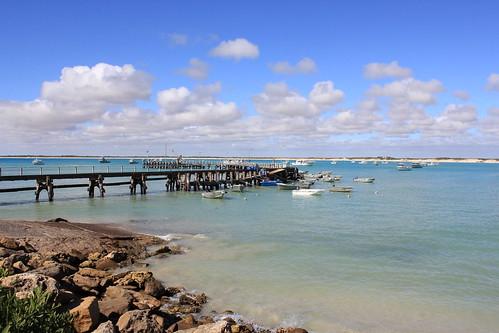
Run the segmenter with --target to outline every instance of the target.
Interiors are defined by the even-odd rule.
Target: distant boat
[[[412,171],[412,166],[404,165],[398,165],[397,168],[400,171]]]
[[[134,159],[130,159],[129,162],[129,164],[138,164],[138,161]]]
[[[382,164],[388,164],[390,162],[387,161],[383,161]]]
[[[324,191],[324,189],[299,189],[297,190],[293,190],[292,193],[293,196],[313,196],[322,195],[322,194]]]
[[[295,190],[299,188],[299,186],[294,184],[278,183],[277,184],[278,189],[283,190]]]
[[[420,163],[412,163],[411,166],[413,169],[416,168],[423,168],[422,164]]]
[[[261,182],[260,181],[260,186],[277,186],[277,183],[279,182],[272,180],[266,180]]]
[[[99,159],[99,163],[110,163],[110,160],[106,159],[104,156]]]
[[[223,199],[225,194],[225,191],[221,190],[216,190],[218,191],[205,192],[201,193],[202,197],[208,199]]]
[[[245,187],[243,184],[236,184],[232,186],[232,191],[235,192],[243,192]]]
[[[360,164],[367,164],[367,161],[363,160],[358,163]]]
[[[291,164],[294,166],[310,166],[314,164],[314,162],[310,160],[306,160],[302,159],[303,160],[297,160]]]
[[[337,192],[348,193],[352,192],[353,188],[350,186],[334,186],[328,190],[331,192]]]
[[[356,177],[352,180],[355,182],[362,183],[373,183],[375,180],[375,178],[369,177]]]
[[[32,161],[33,166],[34,165],[44,165],[44,164],[43,160],[36,158]]]
[[[334,165],[338,163],[336,161],[332,161],[331,160],[330,164]]]

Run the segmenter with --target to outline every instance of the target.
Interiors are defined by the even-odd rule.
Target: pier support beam
[[[35,198],[36,201],[39,201],[39,197],[40,193],[44,190],[46,190],[48,194],[48,199],[49,201],[53,201],[54,195],[54,191],[53,182],[51,178],[47,176],[48,177],[42,178],[38,178],[36,179]]]
[[[93,198],[95,194],[95,187],[97,187],[98,188],[100,193],[100,197],[104,197],[105,192],[104,183],[104,177],[100,174],[97,178],[91,177],[93,178],[89,178],[89,186],[87,189],[90,198]]]

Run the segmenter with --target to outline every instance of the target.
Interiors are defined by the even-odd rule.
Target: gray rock
[[[180,333],[221,333],[230,332],[230,327],[229,325],[226,321],[222,320],[221,321],[211,324],[202,325],[195,328],[185,329],[187,330],[180,330],[176,332]]]
[[[35,288],[40,287],[44,291],[46,291],[54,296],[58,296],[59,290],[59,285],[57,281],[53,278],[36,273],[24,273],[12,275],[4,278],[0,279],[0,286],[13,289],[17,298],[23,299],[32,296]]]
[[[120,317],[117,323],[118,328],[120,333],[159,333],[163,332],[162,324],[157,315],[153,315],[149,310],[133,310],[125,313]]]
[[[107,321],[107,322],[102,323],[97,327],[98,328],[91,333],[116,333],[116,331],[115,327],[111,321]]]

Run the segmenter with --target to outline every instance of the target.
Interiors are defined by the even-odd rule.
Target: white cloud
[[[303,58],[294,65],[290,64],[286,61],[278,62],[270,65],[271,70],[276,73],[281,74],[309,74],[313,73],[317,71],[317,67],[315,63],[312,59],[305,57],[307,58]]]
[[[253,101],[256,109],[260,114],[271,116],[289,117],[298,116],[315,116],[337,104],[343,99],[344,94],[341,90],[335,89],[334,84],[330,81],[317,82],[313,87],[309,94],[308,98],[301,95],[297,92],[290,90],[285,82],[267,84],[263,92],[253,97]]]
[[[195,58],[191,58],[189,62],[189,66],[180,70],[180,73],[189,77],[193,79],[199,80],[203,80],[207,78],[209,68],[207,64],[199,59]]]
[[[487,89],[493,91],[499,91],[499,74],[495,73],[491,73],[493,74],[490,74],[487,80]]]
[[[172,46],[173,45],[178,46],[182,46],[187,45],[188,41],[188,35],[179,33],[169,33],[167,36],[168,40]]]
[[[434,123],[430,127],[423,129],[423,134],[434,136],[440,136],[447,137],[452,135],[465,134],[477,120],[477,115],[476,108],[471,105],[461,105],[451,104],[446,106],[442,114],[436,117]]]
[[[465,101],[469,99],[470,98],[470,94],[467,91],[463,90],[458,90],[453,92],[454,97],[455,97],[461,100]]]
[[[412,76],[412,70],[409,68],[400,66],[397,61],[393,61],[389,63],[371,63],[367,64],[364,68],[364,76],[369,79],[378,79],[390,77],[397,78],[404,78]]]
[[[434,104],[436,101],[436,94],[442,92],[444,88],[441,82],[437,80],[421,81],[411,78],[405,79],[391,82],[384,85],[375,85],[371,87],[368,93],[373,96],[380,96],[398,98],[411,103],[430,104]]]
[[[211,50],[210,54],[215,57],[230,58],[237,60],[244,58],[258,58],[259,54],[259,50],[258,46],[250,42],[246,39],[242,38],[237,38],[237,39],[225,41],[222,41],[218,46]]]

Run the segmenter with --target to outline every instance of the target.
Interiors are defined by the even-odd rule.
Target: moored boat
[[[353,191],[353,188],[350,186],[334,186],[328,190],[331,192],[336,192],[349,193]]]
[[[411,171],[412,169],[412,167],[407,165],[398,165],[397,168],[399,171]]]
[[[99,163],[110,163],[110,160],[106,159],[103,155],[99,160]]]
[[[356,177],[352,180],[355,182],[362,183],[373,183],[375,180],[375,178],[371,177]]]
[[[217,190],[217,191],[206,192],[202,192],[201,195],[203,198],[210,199],[223,199],[225,194],[225,191],[221,190]]]
[[[260,186],[277,186],[278,181],[272,180],[265,180],[261,182],[260,181]]]
[[[243,192],[245,187],[243,184],[236,184],[232,186],[232,191],[235,192]]]
[[[138,164],[138,161],[134,159],[130,159],[129,162],[129,164]]]
[[[411,166],[413,169],[418,168],[423,168],[423,165],[420,163],[415,162],[411,164]]]
[[[302,160],[297,160],[290,165],[297,166],[309,166],[313,165],[313,161],[309,160],[301,159]]]
[[[295,190],[299,188],[299,186],[294,184],[281,183],[277,183],[277,185],[278,189],[283,190]]]
[[[34,165],[44,165],[44,164],[43,160],[36,158],[32,161],[33,166]]]
[[[299,190],[294,190],[292,191],[292,195],[297,196],[307,196],[322,195],[322,194],[324,191],[324,189],[297,189]]]

